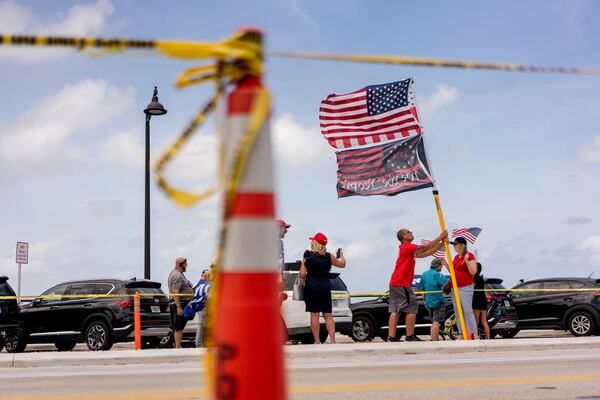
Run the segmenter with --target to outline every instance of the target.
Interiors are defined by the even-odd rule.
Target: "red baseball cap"
[[[326,245],[328,241],[327,237],[322,233],[319,232],[314,235],[314,236],[309,238],[309,240],[314,240],[320,244],[322,245]]]
[[[278,226],[287,228],[291,227],[291,225],[287,223],[283,220],[281,219],[277,219],[276,222],[278,225]]]

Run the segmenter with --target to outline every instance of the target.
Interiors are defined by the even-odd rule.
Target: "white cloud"
[[[577,155],[579,160],[590,163],[600,163],[600,135],[596,135],[593,140],[591,144],[584,144],[579,146]]]
[[[274,120],[273,127],[273,131],[274,151],[278,158],[287,165],[297,168],[304,167],[324,158],[333,153],[319,131],[318,127],[307,127],[303,126],[289,113],[285,113]]]
[[[455,102],[458,97],[458,88],[441,84],[437,86],[436,91],[430,95],[422,98],[418,105],[421,113],[426,121],[432,119],[439,110]]]
[[[592,251],[590,252],[600,253],[600,235],[594,235],[587,238],[582,242],[581,247],[582,249]]]
[[[102,145],[100,156],[102,160],[124,166],[128,168],[136,169],[144,167],[144,149],[142,144],[138,141],[133,133],[118,133],[109,137]]]
[[[584,239],[580,247],[582,250],[586,250],[588,254],[589,259],[595,264],[600,265],[600,235],[594,235]]]
[[[101,80],[84,80],[72,85],[69,85],[54,95],[49,97],[21,116],[10,126],[1,128],[0,132],[10,132],[0,138],[0,165],[5,173],[14,170],[25,173],[48,172],[66,163],[86,158],[86,149],[74,140],[92,133],[94,129],[130,108],[133,102],[133,90],[112,86]]]
[[[364,242],[353,242],[348,245],[344,250],[344,254],[347,259],[363,259],[367,258],[373,254],[373,246],[368,243]]]
[[[81,36],[97,34],[104,28],[107,18],[114,13],[114,8],[109,0],[97,0],[96,2],[85,4],[75,4],[65,12],[60,12],[45,21],[29,8],[14,1],[8,1],[0,2],[0,24],[4,32],[14,34],[43,34],[73,36]],[[48,49],[28,47],[20,49],[13,48],[0,50],[0,58],[31,62],[61,56],[72,53],[72,51],[59,49]]]
[[[188,183],[203,181],[201,187],[204,187],[206,181],[216,182],[217,170],[217,155],[218,149],[217,142],[217,138],[215,134],[208,134],[205,132],[198,132],[185,146],[181,151],[168,166],[165,174],[171,179]],[[175,138],[171,138],[162,145],[161,149],[167,149],[173,142]],[[161,154],[157,154],[154,158],[154,163],[159,155]]]

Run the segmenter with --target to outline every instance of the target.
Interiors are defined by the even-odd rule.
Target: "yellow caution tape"
[[[12,296],[0,296],[0,300],[13,299],[54,299],[58,298],[65,299],[74,298],[78,299],[85,298],[120,298],[133,296],[133,294],[90,294],[80,295],[76,294],[74,295],[34,295]],[[574,289],[558,288],[545,288],[543,289],[476,289],[473,291],[492,292],[600,292],[600,288],[578,288]],[[347,297],[379,297],[388,296],[388,292],[382,293],[363,293],[341,294],[333,294],[332,297],[346,298]],[[162,294],[142,293],[138,293],[142,297],[190,297],[190,294],[179,294],[167,293]],[[415,294],[425,294],[442,293],[442,291],[414,291]],[[213,293],[211,290],[211,300],[213,297]]]
[[[262,45],[257,38],[260,33],[252,31],[243,31],[235,34],[231,37],[216,43],[167,40],[148,40],[113,38],[101,38],[53,36],[19,35],[0,35],[0,45],[27,46],[69,47],[81,50],[93,48],[102,50],[98,55],[113,52],[122,52],[128,50],[150,50],[169,57],[190,60],[210,58],[215,58],[222,60],[229,58],[248,61],[254,70],[262,74],[262,64],[259,60],[262,56]],[[423,66],[447,68],[456,68],[497,70],[519,72],[559,73],[600,75],[600,69],[583,67],[556,67],[523,65],[508,63],[495,63],[400,56],[326,54],[280,51],[267,53],[268,57],[279,57],[334,61]]]
[[[319,54],[314,53],[288,52],[283,51],[281,52],[269,52],[266,56],[273,57],[278,57],[308,59],[316,60],[386,64],[394,64],[435,67],[452,68],[498,70],[518,72],[564,73],[575,74],[585,74],[600,75],[600,69],[592,68],[556,67],[538,66],[522,65],[506,63],[491,63],[468,61],[459,61],[428,58],[420,58],[400,56],[355,55]]]
[[[474,289],[474,291],[481,292],[600,292],[600,288],[578,288],[574,289],[560,288],[545,288],[543,289]],[[331,296],[335,298],[360,297],[380,297],[387,296],[390,294],[387,292],[383,293],[370,293],[348,294],[335,294]],[[415,294],[426,294],[443,293],[441,290],[439,291],[414,291]]]

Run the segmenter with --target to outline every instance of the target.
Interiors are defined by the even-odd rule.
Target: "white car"
[[[299,262],[294,263],[286,263],[286,267],[292,269],[283,271],[283,281],[284,289],[288,297],[282,304],[281,309],[288,331],[289,337],[292,342],[300,342],[304,344],[311,344],[315,342],[310,327],[310,313],[305,311],[305,305],[304,301],[293,300],[293,286],[297,276],[298,276]],[[350,308],[350,299],[348,290],[338,273],[330,273],[330,277],[332,298],[332,311],[335,322],[336,332],[350,336],[352,325],[352,312]],[[325,341],[328,335],[325,326],[325,322],[322,316],[320,318],[320,336],[321,342]]]

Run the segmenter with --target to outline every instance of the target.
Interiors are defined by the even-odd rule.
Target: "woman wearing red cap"
[[[318,233],[311,237],[311,249],[304,253],[300,271],[300,276],[306,279],[304,291],[304,299],[306,306],[306,311],[310,313],[311,329],[316,343],[320,343],[320,332],[319,313],[323,314],[331,343],[336,343],[335,336],[335,323],[332,314],[332,302],[329,275],[332,266],[343,268],[347,265],[343,254],[340,249],[338,257],[331,254],[326,251],[327,238],[323,233]]]

